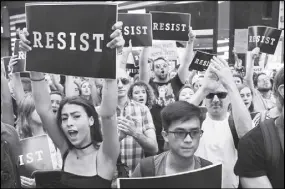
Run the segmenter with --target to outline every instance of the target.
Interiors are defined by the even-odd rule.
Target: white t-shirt
[[[239,183],[239,178],[234,173],[234,167],[237,160],[237,151],[235,148],[233,137],[229,125],[228,121],[229,113],[225,119],[221,121],[212,120],[207,112],[206,118],[202,125],[202,129],[204,132],[200,140],[200,143],[195,155],[205,159],[214,163],[222,163],[222,188],[237,188]]]

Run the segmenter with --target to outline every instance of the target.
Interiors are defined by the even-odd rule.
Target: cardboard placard
[[[248,28],[248,51],[252,51],[255,47],[259,47],[260,48],[260,52],[268,54],[274,54],[282,31],[275,28],[263,26],[251,26],[249,27]]]
[[[189,39],[188,35],[190,26],[191,15],[187,13],[179,13],[165,12],[151,11],[152,17],[152,19],[153,39],[158,40],[167,40],[184,41],[188,41]]]
[[[235,29],[234,43],[234,47],[236,51],[236,53],[241,53],[245,54],[247,52],[248,46],[248,42],[247,38],[248,34],[248,29]]]
[[[181,173],[171,175],[151,177],[135,178],[118,178],[118,188],[221,188],[222,184],[222,167],[221,163],[216,165],[212,165],[199,169],[192,171]]]
[[[122,21],[123,23],[122,33],[125,40],[125,47],[129,46],[129,41],[131,38],[132,42],[132,46],[135,47],[152,46],[152,24],[151,14],[137,14],[122,13],[118,14],[118,21]]]
[[[19,47],[19,43],[20,41],[21,40],[17,39],[16,38],[15,43],[13,55],[18,55],[19,61],[18,59],[18,63],[13,66],[13,68],[12,73],[21,72],[25,72],[26,70],[26,53],[22,51],[20,51]]]
[[[197,51],[189,67],[190,72],[192,70],[203,71],[207,70],[208,66],[209,68],[210,60],[214,57],[212,56],[216,56],[216,55],[200,51]]]
[[[58,74],[98,78],[107,78],[116,79],[116,49],[106,47],[107,43],[111,41],[110,35],[115,31],[111,29],[117,21],[117,5],[113,3],[82,2],[62,2],[58,3],[29,3],[25,4],[26,10],[27,27],[30,35],[29,38],[33,50],[27,53],[27,57],[26,70],[33,71]]]
[[[150,58],[154,60],[155,59],[159,57],[164,57],[168,59],[169,60],[177,60],[178,56],[177,47],[175,41],[168,41],[158,40],[154,40],[153,43],[153,47],[152,45],[151,51]]]
[[[21,140],[20,141],[22,150],[22,154],[19,157],[20,165],[19,170],[19,174],[26,177],[31,178],[33,171],[38,170],[52,170],[53,168],[50,150],[47,135],[40,135],[42,136],[31,137]]]

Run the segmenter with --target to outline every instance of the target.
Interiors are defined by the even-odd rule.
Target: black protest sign
[[[134,74],[138,74],[139,72],[139,67],[134,65],[135,64],[126,64],[126,70],[128,71],[134,75]]]
[[[121,13],[119,14],[118,15],[118,21],[122,21],[123,23],[122,33],[125,40],[125,46],[129,46],[129,41],[131,38],[132,42],[132,47],[152,46],[152,31],[151,18],[151,14],[133,14]]]
[[[153,39],[156,40],[166,40],[183,41],[187,41],[189,40],[188,36],[189,30],[190,25],[191,15],[186,13],[178,13],[160,12],[154,11],[149,13],[153,14],[152,15],[152,19]]]
[[[268,54],[274,54],[280,38],[282,30],[279,30],[275,28],[263,26],[251,26],[249,27],[248,28],[248,51],[252,51],[255,47],[259,47],[260,48],[260,52]]]
[[[30,178],[34,170],[52,170],[53,168],[50,150],[47,135],[40,135],[42,136],[31,137],[21,140],[20,141],[22,150],[22,154],[19,157],[20,166],[19,168],[19,172],[21,176],[29,177]]]
[[[133,60],[134,58],[134,63],[135,67],[139,67],[139,62],[140,52],[138,51],[133,50],[132,52]]]
[[[221,188],[222,184],[222,164],[212,165],[199,169],[193,171],[175,174],[170,175],[153,177],[137,178],[118,178],[118,188]],[[205,182],[205,178],[208,180]]]
[[[59,3],[34,3],[26,4],[26,8],[27,28],[30,35],[29,38],[31,42],[32,51],[27,53],[26,69],[29,71],[35,71],[49,73],[97,78],[107,78],[116,79],[116,49],[106,47],[107,43],[111,41],[110,35],[113,33],[112,27],[117,21],[117,7],[114,3],[72,2],[61,2]]]
[[[214,57],[212,56],[216,56],[216,55],[200,51],[197,51],[189,67],[190,72],[192,70],[203,71],[207,70],[208,66],[209,68],[210,60]]]
[[[18,55],[19,61],[18,59],[18,63],[13,66],[13,68],[12,73],[21,72],[25,72],[26,62],[26,53],[22,51],[21,52],[19,48],[19,44],[20,40],[18,39],[17,39],[16,38],[14,47],[14,51],[13,55]]]

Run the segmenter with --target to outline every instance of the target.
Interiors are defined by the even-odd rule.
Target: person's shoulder
[[[260,124],[259,124],[247,133],[240,139],[239,144],[245,144],[245,145],[249,143],[260,143],[257,141],[262,141],[263,139],[263,137]]]
[[[196,156],[195,155],[196,158],[199,162],[201,166],[201,168],[211,165],[213,165],[213,163],[203,158]]]

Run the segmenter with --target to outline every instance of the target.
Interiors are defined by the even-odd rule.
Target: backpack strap
[[[239,138],[236,130],[234,120],[232,115],[230,115],[228,120],[230,129],[233,137],[235,148],[238,149]]]
[[[276,127],[274,121],[274,119],[269,119],[260,123],[260,126],[264,140],[265,150],[265,155],[268,172],[269,171],[273,173],[276,170],[279,163],[281,146],[280,147],[280,142],[279,137],[277,134]]]
[[[141,176],[144,177],[148,177],[155,176],[155,170],[154,157],[152,156],[150,157],[148,157],[141,160],[140,165]]]

